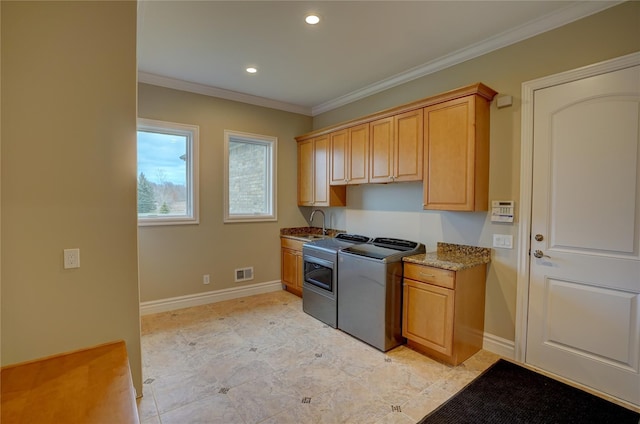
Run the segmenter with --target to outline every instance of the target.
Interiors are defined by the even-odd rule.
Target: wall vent
[[[235,269],[235,282],[241,282],[251,280],[254,278],[253,275],[253,267],[245,267],[247,268],[243,268]]]

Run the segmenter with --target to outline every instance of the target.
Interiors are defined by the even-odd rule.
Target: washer
[[[422,243],[392,238],[376,238],[369,244],[360,244],[343,249],[338,252],[338,315],[338,328],[382,351],[387,351],[403,343],[402,330],[402,280],[403,274],[402,257],[426,252]]]

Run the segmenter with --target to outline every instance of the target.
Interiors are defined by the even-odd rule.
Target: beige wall
[[[246,285],[280,280],[279,230],[283,227],[305,226],[306,222],[297,206],[296,166],[297,152],[294,136],[307,132],[311,129],[311,117],[145,84],[139,84],[138,117],[196,125],[200,127],[200,178],[200,225],[139,227],[139,256],[141,301],[157,300]],[[278,222],[223,224],[223,181],[224,129],[277,137],[277,206]],[[255,280],[243,283],[234,283],[234,269],[253,265]],[[203,285],[203,274],[211,274],[211,284]]]
[[[126,341],[136,389],[142,392],[136,229],[136,2],[16,2],[2,1],[2,176],[2,258],[2,364],[10,364],[121,339]],[[81,268],[69,270],[62,269],[64,248],[80,248]]]
[[[296,158],[293,136],[305,133],[311,124],[307,117],[209,97],[139,84],[139,116],[200,125],[201,133],[200,185],[201,223],[197,226],[152,227],[139,229],[141,301],[156,300],[232,287],[233,268],[255,266],[256,282],[279,280],[278,230],[282,227],[305,225],[310,208],[296,208],[295,165]],[[514,98],[514,106],[499,110],[492,105],[490,199],[519,200],[520,124],[520,92],[522,82],[640,50],[640,2],[629,2],[557,29],[317,116],[312,121],[313,128],[319,128],[479,81]],[[418,240],[434,250],[438,240],[491,247],[493,234],[512,234],[517,247],[517,224],[491,224],[486,213],[462,213],[421,211],[421,185],[415,183],[384,185],[367,185],[348,188],[348,208],[326,208],[329,226],[375,236],[390,235]],[[223,129],[229,129],[277,136],[279,140],[278,169],[278,223],[222,224]],[[488,275],[486,325],[487,332],[508,340],[514,340],[517,250],[495,249]],[[202,285],[202,274],[211,274],[212,285]]]
[[[628,2],[592,16],[436,73],[388,90],[315,117],[313,124],[316,129],[479,81],[488,85],[503,95],[513,95],[514,103],[512,107],[497,109],[494,101],[491,111],[491,155],[490,200],[519,200],[521,86],[522,82],[620,56],[640,50],[640,2]],[[334,219],[350,231],[359,231],[368,228],[384,228],[391,233],[425,242],[430,249],[434,249],[437,240],[491,247],[493,234],[512,234],[517,247],[517,224],[491,224],[486,213],[427,212],[421,210],[421,184],[405,184],[368,186],[348,188],[348,208],[331,210]],[[496,249],[488,273],[485,331],[508,340],[515,340],[515,325],[517,250]]]
[[[9,364],[118,339],[126,340],[137,391],[141,393],[141,372],[136,251],[136,170],[135,157],[136,71],[135,66],[136,4],[132,2],[1,2],[1,121],[1,320],[2,364]],[[153,300],[231,287],[234,267],[255,266],[256,282],[279,280],[278,230],[282,227],[305,225],[304,210],[296,207],[296,149],[293,137],[308,131],[313,123],[310,117],[141,84],[139,88],[139,116],[200,125],[201,134],[200,225],[139,228],[141,300]],[[560,28],[313,118],[314,129],[478,81],[515,98],[513,107],[499,110],[492,107],[491,199],[519,199],[520,88],[522,82],[640,50],[640,2],[629,2]],[[226,129],[278,136],[278,223],[222,224],[222,131]],[[329,210],[333,227],[358,228],[357,221],[368,222],[384,217],[409,218],[420,225],[415,237],[432,247],[439,240],[490,246],[492,233],[516,234],[514,225],[491,225],[483,214],[422,212],[413,207],[420,185],[350,187],[348,208]],[[488,276],[487,331],[510,340],[514,338],[516,251],[496,251]],[[81,248],[81,269],[62,269],[62,249]],[[213,277],[209,287],[201,283],[205,272]]]

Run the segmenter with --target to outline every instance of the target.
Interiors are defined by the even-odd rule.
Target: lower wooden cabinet
[[[302,290],[304,266],[302,249],[304,242],[282,237],[281,240],[281,278],[282,284],[286,286],[286,290],[299,296],[302,296]]]
[[[452,271],[406,262],[404,266],[403,295],[403,336],[408,339],[408,345],[440,360],[455,365],[463,362],[482,348],[484,326],[486,265],[480,265],[458,271]]]
[[[405,278],[404,285],[405,314],[403,336],[415,341],[446,356],[452,356],[454,308],[454,291],[436,286],[411,280]]]

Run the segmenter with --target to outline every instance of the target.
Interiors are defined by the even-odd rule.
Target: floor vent
[[[254,278],[253,275],[253,267],[249,267],[245,268],[235,269],[235,282],[241,282],[251,280]]]

